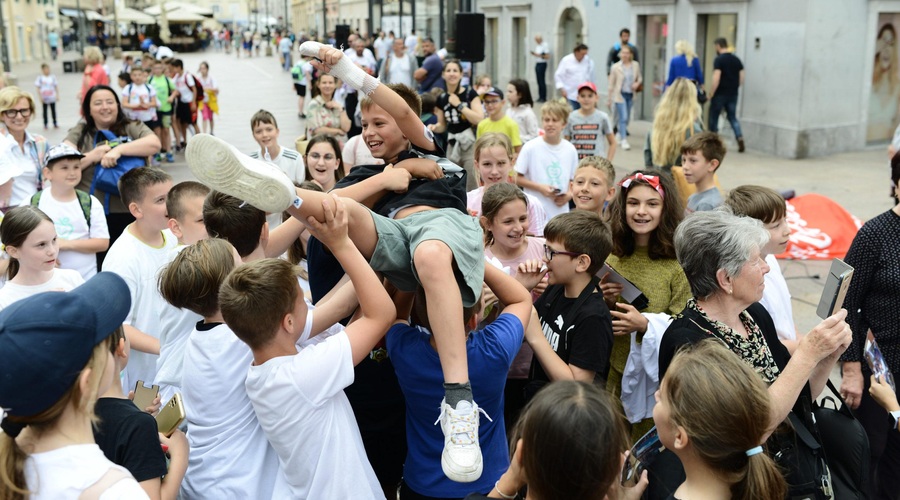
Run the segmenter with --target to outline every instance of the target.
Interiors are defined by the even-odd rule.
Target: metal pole
[[[76,0],[76,8],[78,12],[78,33],[79,51],[82,53],[86,44],[86,30],[85,21],[84,17],[85,15],[81,8],[80,4],[80,0]]]
[[[11,71],[8,49],[8,39],[4,20],[3,3],[2,5],[3,0],[0,0],[0,62],[2,62],[4,67],[4,71]],[[6,0],[8,4],[11,0]],[[4,76],[0,73],[0,77]]]
[[[285,32],[284,35],[287,36],[289,32],[293,31],[290,25],[288,11],[288,1],[284,0],[284,28]]]
[[[118,0],[113,0],[113,16],[114,28],[116,36],[116,44],[121,50],[121,36],[119,27],[118,23],[117,12],[117,6]]]
[[[373,20],[374,14],[373,4],[374,0],[368,0],[368,12],[367,27],[367,31],[370,36],[374,35],[373,30],[374,32],[374,24]]]
[[[328,38],[327,33],[327,22],[326,18],[327,12],[327,7],[326,0],[322,0],[322,32],[320,35],[322,42],[327,42]]]
[[[410,0],[411,6],[411,12],[412,24],[411,22],[412,28],[410,29],[416,29],[416,0]]]

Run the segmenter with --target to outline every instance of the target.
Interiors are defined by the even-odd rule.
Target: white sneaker
[[[484,413],[476,404],[465,401],[460,401],[455,409],[451,408],[443,399],[441,405],[441,413],[439,419],[445,440],[441,461],[442,469],[447,478],[455,482],[466,483],[476,481],[482,475],[483,463],[478,434],[479,424],[479,412]]]
[[[188,141],[185,154],[188,166],[193,174],[202,182],[212,188],[240,199],[261,210],[272,213],[278,213],[293,205],[299,207],[301,201],[291,180],[274,165],[249,157],[219,138],[206,134],[197,134]]]
[[[631,147],[626,138],[621,141],[621,146],[623,150],[627,150],[626,151],[631,149]]]

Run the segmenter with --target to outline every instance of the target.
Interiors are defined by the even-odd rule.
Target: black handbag
[[[836,499],[862,500],[869,497],[870,444],[866,432],[861,423],[857,420],[848,406],[842,399],[830,380],[826,384],[833,395],[822,398],[821,404],[814,403],[812,410],[831,474],[832,484]]]
[[[815,434],[815,425],[810,420],[813,413],[809,412],[810,419],[801,418],[795,411],[791,411],[786,419],[769,438],[766,445],[769,455],[782,470],[788,486],[788,500],[826,500],[834,498],[831,486],[827,462],[821,445]]]

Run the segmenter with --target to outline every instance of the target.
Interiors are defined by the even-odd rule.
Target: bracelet
[[[508,495],[502,492],[499,488],[499,479],[495,482],[494,489],[500,496],[502,498],[506,500],[515,500],[517,497],[517,492],[512,495]]]

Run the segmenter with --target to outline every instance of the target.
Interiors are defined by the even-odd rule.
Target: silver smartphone
[[[817,314],[820,318],[824,319],[838,312],[842,306],[854,272],[854,269],[840,259],[833,259],[822,295],[817,308]]]

